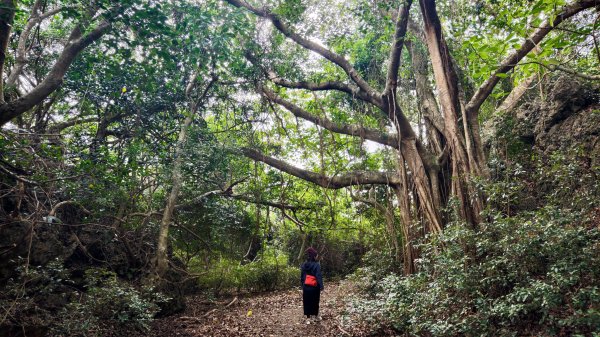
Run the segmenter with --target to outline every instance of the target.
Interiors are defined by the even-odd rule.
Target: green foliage
[[[307,246],[320,247],[320,260],[323,276],[329,278],[340,278],[352,273],[361,263],[361,258],[366,248],[366,241],[371,241],[373,238],[366,238],[362,241],[356,236],[354,231],[341,231],[341,230],[323,234],[316,233],[307,242]],[[306,257],[303,252],[300,256],[300,260],[295,260],[299,254],[303,240],[300,233],[294,232],[279,235],[286,235],[283,239],[283,245],[285,249],[297,264],[302,263]],[[377,232],[372,234],[377,237]]]
[[[306,9],[306,6],[302,0],[284,0],[273,12],[287,19],[292,22],[297,23]]]
[[[8,280],[5,288],[0,297],[0,306],[6,314],[5,318],[9,316],[17,317],[23,312],[34,309],[39,296],[50,296],[60,292],[64,289],[63,283],[68,283],[68,273],[64,268],[62,264],[57,260],[50,261],[46,266],[30,266],[26,267],[26,262],[24,258],[20,258],[17,262],[16,275]],[[10,302],[14,299],[18,299],[13,303]]]
[[[575,148],[568,151],[554,151],[548,156],[534,156],[532,160],[535,166],[535,178],[539,185],[545,202],[562,207],[575,210],[588,210],[598,206],[598,195],[600,195],[600,166],[590,167],[590,161],[592,160],[583,148]]]
[[[530,148],[510,132],[512,126],[500,127],[498,140],[502,153],[491,158],[490,166],[493,182],[477,185],[488,198],[488,210],[483,214],[488,221],[476,229],[468,228],[457,219],[438,237],[418,247],[422,254],[418,262],[418,272],[408,278],[386,273],[377,259],[369,259],[366,267],[360,269],[354,277],[363,287],[363,297],[356,301],[349,310],[350,316],[363,315],[365,320],[375,327],[388,326],[409,334],[442,336],[473,335],[566,335],[598,333],[600,300],[598,289],[600,278],[600,234],[597,215],[599,188],[597,167],[590,167],[589,154],[578,148],[546,154],[532,152]]]
[[[491,166],[495,182],[478,186],[489,198],[488,223],[478,233],[455,224],[444,235],[421,247],[420,273],[407,278],[383,277],[396,269],[384,217],[377,209],[353,202],[347,190],[325,190],[227,151],[247,145],[321,175],[337,176],[354,171],[398,170],[395,150],[372,149],[360,134],[342,136],[312,125],[254,94],[258,83],[267,83],[265,69],[289,80],[352,83],[341,68],[300,47],[255,16],[218,0],[182,1],[135,0],[113,1],[60,0],[43,4],[42,12],[65,6],[63,10],[35,27],[27,42],[27,63],[21,75],[21,91],[42,82],[75,25],[88,33],[101,18],[111,21],[111,29],[102,39],[87,47],[70,67],[60,90],[13,122],[14,128],[0,131],[0,159],[3,170],[38,182],[21,189],[16,177],[2,177],[2,211],[37,222],[61,201],[74,201],[90,210],[64,219],[65,209],[57,210],[68,236],[82,226],[111,226],[130,253],[124,229],[141,228],[148,232],[155,230],[168,193],[178,131],[191,103],[200,104],[183,153],[182,184],[170,236],[173,255],[184,260],[198,277],[201,288],[213,291],[261,291],[297,285],[299,270],[290,264],[301,252],[303,240],[322,249],[324,274],[339,276],[353,271],[367,247],[375,247],[362,261],[367,266],[356,276],[369,281],[366,291],[376,297],[353,310],[374,309],[365,319],[380,319],[404,332],[439,335],[505,334],[512,329],[527,332],[524,324],[547,325],[543,333],[587,333],[598,321],[598,277],[596,267],[597,230],[576,226],[574,219],[596,206],[600,188],[598,168],[586,169],[585,151],[530,158],[518,164],[508,159],[527,157],[528,144],[513,137],[513,121],[507,120],[500,135],[506,158],[493,158]],[[8,294],[23,301],[8,311],[14,317],[35,311],[41,296],[61,298],[60,325],[54,328],[57,335],[103,334],[105,325],[114,323],[145,330],[163,297],[121,282],[112,272],[96,269],[87,272],[80,285],[58,263],[32,268],[18,280],[12,280]],[[542,20],[554,17],[567,1],[559,0],[437,1],[446,40],[467,96],[496,70],[500,61],[521,44]],[[402,1],[312,2],[300,0],[270,0],[262,4],[299,34],[341,55],[378,91],[384,88],[396,12]],[[581,14],[552,33],[509,74],[499,74],[501,80],[492,97],[498,100],[523,79],[554,65],[568,65],[581,72],[596,74],[597,60],[591,38],[598,24],[594,14]],[[377,108],[343,92],[278,89],[277,94],[313,114],[339,123],[392,131],[389,119]],[[426,137],[408,51],[403,51],[398,92],[401,109],[418,129],[418,137]],[[5,67],[8,73],[15,63],[18,35],[29,21],[34,1],[20,1],[10,40]],[[516,213],[537,208],[522,206],[526,194],[550,206],[535,213]],[[377,201],[394,208],[394,201],[377,187],[362,187],[373,190]],[[191,73],[198,78],[197,92],[185,93]],[[290,205],[288,213],[259,204],[268,202]],[[481,117],[493,112],[494,99],[484,104]],[[424,50],[421,40],[413,37],[413,47]],[[418,4],[414,2],[411,15],[418,21]],[[247,250],[254,261],[240,264]],[[196,101],[205,89],[207,99]],[[7,88],[6,98],[17,93]],[[239,180],[233,191],[225,189]],[[554,211],[554,206],[572,211]],[[62,122],[74,122],[61,129]]]
[[[465,87],[475,89],[497,70],[501,60],[505,59],[510,53],[520,48],[531,34],[546,20],[553,20],[566,4],[573,2],[562,0],[508,0],[478,1],[461,0],[453,2],[439,2],[438,6],[443,18],[447,18],[447,40],[455,59],[460,66],[459,75]],[[599,59],[582,46],[586,44],[585,40],[591,38],[592,23],[594,20],[592,12],[583,12],[561,24],[560,28],[554,30],[541,42],[536,50],[528,54],[511,73],[497,75],[502,81],[495,89],[486,106],[482,107],[481,118],[488,118],[492,116],[495,104],[508,94],[521,81],[533,75],[544,75],[554,65],[569,64],[569,67],[579,71],[597,73]]]
[[[299,268],[288,266],[288,257],[284,254],[274,249],[270,249],[261,252],[254,261],[244,264],[231,259],[222,258],[212,265],[208,271],[203,271],[200,266],[190,268],[195,272],[205,273],[199,278],[199,284],[202,289],[209,290],[217,294],[230,291],[264,291],[291,287],[299,283]]]
[[[549,207],[535,212],[508,218],[496,217],[493,222],[482,224],[480,230],[474,231],[458,223],[449,227],[438,239],[443,249],[437,244],[425,244],[421,246],[423,254],[418,263],[419,272],[408,277],[391,275],[381,280],[373,276],[379,274],[375,271],[359,273],[360,283],[370,285],[365,289],[372,299],[361,299],[352,306],[350,313],[361,313],[371,322],[380,321],[402,332],[419,335],[446,336],[471,335],[545,335],[598,333],[600,318],[600,232],[597,227],[585,227],[579,223],[580,214]]]
[[[44,266],[32,266],[25,268],[23,263],[18,269],[19,276],[9,280],[0,297],[0,307],[11,324],[24,327],[32,324],[48,327],[52,335],[71,336],[101,336],[116,329],[148,330],[150,323],[159,309],[158,304],[169,299],[151,287],[137,287],[119,279],[114,272],[100,268],[87,269],[81,278],[66,269],[57,258]],[[31,317],[34,312],[36,317]]]
[[[60,324],[52,328],[57,334],[92,336],[101,336],[105,329],[112,329],[114,325],[139,330],[147,330],[151,321],[159,310],[158,303],[165,302],[169,299],[151,287],[144,287],[137,289],[131,285],[119,280],[114,272],[103,269],[90,269],[85,272],[86,293],[82,300],[69,303],[59,312]]]

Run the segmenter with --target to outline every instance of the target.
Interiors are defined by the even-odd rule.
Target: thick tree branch
[[[15,4],[14,0],[2,0],[0,3],[0,103],[4,103],[4,68],[5,64],[8,45],[10,39],[10,35],[16,11]]]
[[[341,175],[332,177],[306,170],[298,168],[278,159],[273,158],[253,149],[247,148],[242,148],[241,151],[245,156],[256,161],[260,161],[270,166],[287,173],[325,188],[337,189],[349,186],[369,184],[395,185],[400,182],[396,173],[386,172],[376,172],[360,171],[348,173]]]
[[[428,80],[429,73],[427,60],[414,43],[410,41],[405,41],[405,45],[411,56],[412,67],[415,74],[415,80],[417,88],[417,95],[421,97],[421,110],[423,111],[425,119],[427,119],[436,129],[440,134],[444,134],[444,120],[432,89]],[[408,24],[408,28],[412,34],[416,36],[423,44],[427,44],[424,31],[414,20],[409,20]]]
[[[217,190],[213,190],[205,193],[195,198],[191,201],[184,204],[175,205],[175,209],[189,209],[192,207],[202,203],[209,197],[216,196],[234,199],[250,203],[262,205],[277,208],[283,210],[291,210],[293,211],[301,209],[309,209],[309,207],[290,205],[282,203],[278,203],[264,200],[258,200],[254,198],[249,197],[243,194],[234,194],[232,188],[238,184],[246,180],[247,179],[243,179]]]
[[[250,203],[262,205],[276,208],[284,210],[290,210],[309,209],[308,207],[298,206],[279,203],[263,200],[257,200],[246,195],[240,194],[232,194],[227,191],[219,190],[214,190],[203,194],[190,202],[182,204],[175,206],[176,209],[188,209],[201,203],[207,198],[213,196],[217,196],[234,199]]]
[[[0,166],[0,172],[3,172],[9,176],[19,181],[33,185],[39,185],[37,182],[30,180],[16,173],[15,173],[1,165]]]
[[[445,128],[444,125],[444,120],[436,101],[428,79],[428,67],[427,62],[424,56],[413,43],[407,41],[406,46],[411,56],[411,60],[415,78],[417,95],[421,101],[420,108],[424,115],[424,117],[430,120],[432,124],[439,132],[443,134]]]
[[[181,208],[185,208],[201,203],[209,197],[214,196],[220,196],[233,197],[233,188],[237,185],[245,181],[246,177],[237,181],[235,181],[227,185],[221,186],[220,185],[220,189],[206,192],[195,198],[191,201],[185,204],[176,205],[175,208],[177,209]]]
[[[327,81],[318,83],[314,82],[300,81],[297,82],[284,79],[278,76],[273,72],[268,72],[269,79],[274,83],[280,86],[293,89],[303,89],[313,91],[321,91],[334,90],[343,92],[380,107],[382,106],[382,101],[380,95],[372,95],[363,91],[358,87],[337,81]]]
[[[62,52],[52,68],[43,81],[30,92],[24,96],[16,100],[0,105],[0,126],[4,125],[13,118],[27,111],[44,100],[46,97],[59,88],[68,69],[79,53],[91,44],[99,39],[111,28],[110,22],[104,21],[83,37],[80,27],[75,28],[71,33],[70,37]]]
[[[228,191],[224,191],[220,189],[216,190],[214,190],[206,192],[199,196],[195,198],[191,201],[184,204],[175,205],[174,208],[177,209],[187,209],[193,206],[203,203],[203,201],[209,197],[213,196],[222,195],[226,195]]]
[[[299,227],[300,232],[304,233],[304,228],[309,226],[307,224],[300,220],[294,215],[294,217],[292,217],[285,212],[286,211],[282,209],[282,214],[283,216],[291,221]]]
[[[290,102],[283,99],[270,90],[264,87],[259,88],[262,92],[269,100],[282,106],[297,117],[304,119],[333,132],[359,137],[398,149],[399,143],[396,135],[391,135],[376,129],[368,128],[356,125],[337,124],[326,118],[313,115],[305,110]]]
[[[505,59],[501,62],[498,68],[477,90],[466,106],[466,111],[469,118],[476,118],[479,108],[491,93],[493,89],[501,78],[497,75],[509,72],[532,50],[548,35],[553,28],[557,26],[565,20],[584,10],[600,5],[600,0],[580,0],[564,7],[562,12],[555,16],[553,20],[546,19],[525,41],[520,48],[514,51]]]
[[[315,52],[342,68],[355,83],[364,91],[375,96],[377,92],[366,82],[345,58],[312,41],[309,40],[299,35],[290,27],[286,24],[276,15],[264,9],[260,9],[252,6],[243,0],[226,0],[227,2],[236,7],[245,8],[256,15],[267,19],[284,35],[301,46],[307,49]]]
[[[272,207],[283,210],[291,210],[293,211],[303,209],[310,209],[310,207],[291,205],[263,200],[258,200],[251,198],[246,195],[228,195],[228,197],[246,202],[256,204]]]
[[[71,200],[66,200],[68,201],[63,201],[56,204],[51,210],[48,215],[49,216],[55,216],[58,209],[66,205],[72,205],[79,206],[80,209],[87,215],[93,214],[78,202]]]
[[[17,80],[28,60],[27,55],[28,49],[27,42],[30,36],[32,29],[38,25],[47,18],[51,17],[68,8],[69,7],[59,7],[41,14],[39,11],[42,6],[42,0],[37,0],[33,6],[32,10],[32,14],[24,28],[20,34],[17,46],[15,62],[9,75],[6,82],[6,87],[13,87],[17,84]]]
[[[519,101],[523,96],[535,79],[537,79],[537,74],[533,74],[519,83],[516,87],[514,87],[498,108],[496,110],[497,112],[502,113],[510,111],[515,108]]]
[[[65,129],[76,125],[85,124],[90,123],[97,122],[98,118],[96,117],[89,117],[85,118],[78,117],[62,122],[50,125],[48,128],[48,133],[53,134],[58,134]]]
[[[406,0],[400,11],[396,22],[395,33],[392,47],[390,52],[389,65],[387,75],[386,88],[385,86],[384,95],[389,95],[394,93],[397,87],[398,73],[400,62],[401,54],[407,29],[410,8],[413,0]]]

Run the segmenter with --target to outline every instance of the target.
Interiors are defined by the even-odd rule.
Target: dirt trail
[[[340,326],[340,319],[344,304],[343,300],[348,296],[346,287],[329,283],[322,294],[320,312],[322,317],[322,321],[306,324],[302,309],[301,290],[297,289],[284,291],[279,291],[241,298],[226,307],[228,301],[224,301],[222,305],[209,305],[197,298],[192,297],[188,299],[188,307],[186,311],[176,316],[156,320],[147,335],[152,336],[286,336],[357,336],[356,332],[348,332]]]

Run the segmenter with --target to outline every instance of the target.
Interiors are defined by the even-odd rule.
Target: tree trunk
[[[91,142],[89,151],[91,160],[95,164],[99,163],[100,147],[106,143],[106,139],[107,135],[108,127],[110,123],[109,119],[106,115],[101,117],[99,121],[97,126],[97,130],[95,135]],[[105,113],[106,114],[110,113],[107,110]]]
[[[386,224],[386,231],[392,243],[394,260],[399,266],[402,263],[403,251],[400,244],[398,232],[396,228],[396,219],[394,213],[394,206],[392,202],[392,198],[389,197],[389,191],[386,187],[386,198],[385,205],[377,201],[375,197],[370,194],[374,189],[369,190],[369,195],[368,199],[362,198],[353,194],[352,190],[350,190],[351,196],[353,200],[365,203],[373,207],[384,216]],[[404,216],[406,214],[400,214]],[[408,219],[410,222],[410,217]]]
[[[186,95],[190,100],[190,107],[188,113],[180,130],[175,148],[174,161],[172,171],[172,185],[161,221],[157,246],[155,273],[159,278],[163,278],[168,266],[168,255],[167,257],[169,228],[172,220],[182,182],[182,174],[181,170],[183,158],[182,157],[187,137],[188,131],[199,108],[201,103],[207,98],[209,91],[217,79],[213,77],[198,97],[192,99],[192,91],[196,88],[198,73],[194,72],[191,77],[186,88]]]
[[[169,227],[171,222],[181,186],[182,178],[181,173],[182,159],[182,155],[187,136],[188,130],[193,120],[193,115],[191,112],[186,118],[180,130],[175,150],[173,167],[172,172],[172,187],[168,197],[165,209],[162,217],[157,246],[157,251],[155,272],[159,279],[163,277],[168,268],[168,258],[167,254],[168,246],[168,239]]]
[[[435,202],[434,191],[431,184],[431,180],[428,171],[432,171],[425,164],[425,159],[421,157],[414,140],[407,139],[402,141],[402,148],[401,155],[404,159],[412,175],[412,180],[414,183],[421,204],[422,210],[430,232],[437,234],[442,232],[443,227],[440,209],[435,207]],[[401,170],[400,176],[403,175]],[[408,197],[408,189],[406,192]]]
[[[500,113],[505,113],[509,112],[514,109],[519,101],[523,96],[537,77],[537,74],[533,74],[524,80],[511,90],[510,94],[506,97],[502,103],[502,104],[495,110]]]
[[[395,263],[399,265],[402,261],[403,256],[403,252],[399,238],[398,232],[396,226],[396,219],[394,215],[394,206],[392,202],[392,198],[389,197],[390,192],[389,188],[386,188],[386,199],[385,214],[388,231],[391,238],[394,249],[394,259]]]
[[[438,91],[444,119],[444,135],[448,142],[452,164],[452,195],[456,197],[460,203],[459,211],[461,217],[474,227],[481,221],[480,214],[483,208],[483,200],[470,185],[470,179],[482,174],[485,162],[482,156],[483,152],[482,145],[479,139],[479,130],[478,121],[467,118],[465,111],[461,107],[460,93],[458,81],[449,51],[442,34],[441,25],[437,13],[434,0],[420,0],[421,9],[425,25],[424,33],[431,60],[436,86]],[[462,127],[458,124],[460,120],[464,121]]]
[[[304,251],[306,248],[307,243],[308,239],[308,234],[304,232],[301,232],[302,240],[301,246],[299,251],[298,253],[297,260],[298,262],[302,262],[304,259]]]
[[[404,275],[409,275],[415,272],[415,266],[414,261],[416,257],[413,245],[414,237],[412,234],[412,218],[410,212],[410,205],[408,197],[408,187],[404,184],[401,186],[394,186],[393,188],[398,199],[401,218],[401,227],[404,240],[402,249],[403,253],[403,267]]]

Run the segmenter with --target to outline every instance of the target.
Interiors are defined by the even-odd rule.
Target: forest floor
[[[186,310],[178,315],[155,320],[150,331],[145,335],[152,336],[180,336],[184,337],[199,336],[291,336],[366,336],[366,332],[357,327],[353,328],[342,327],[341,320],[343,312],[352,290],[348,285],[336,283],[328,283],[321,295],[320,313],[322,320],[307,324],[307,319],[303,316],[302,293],[299,288],[230,298],[216,303],[208,303],[200,297],[189,297]]]

